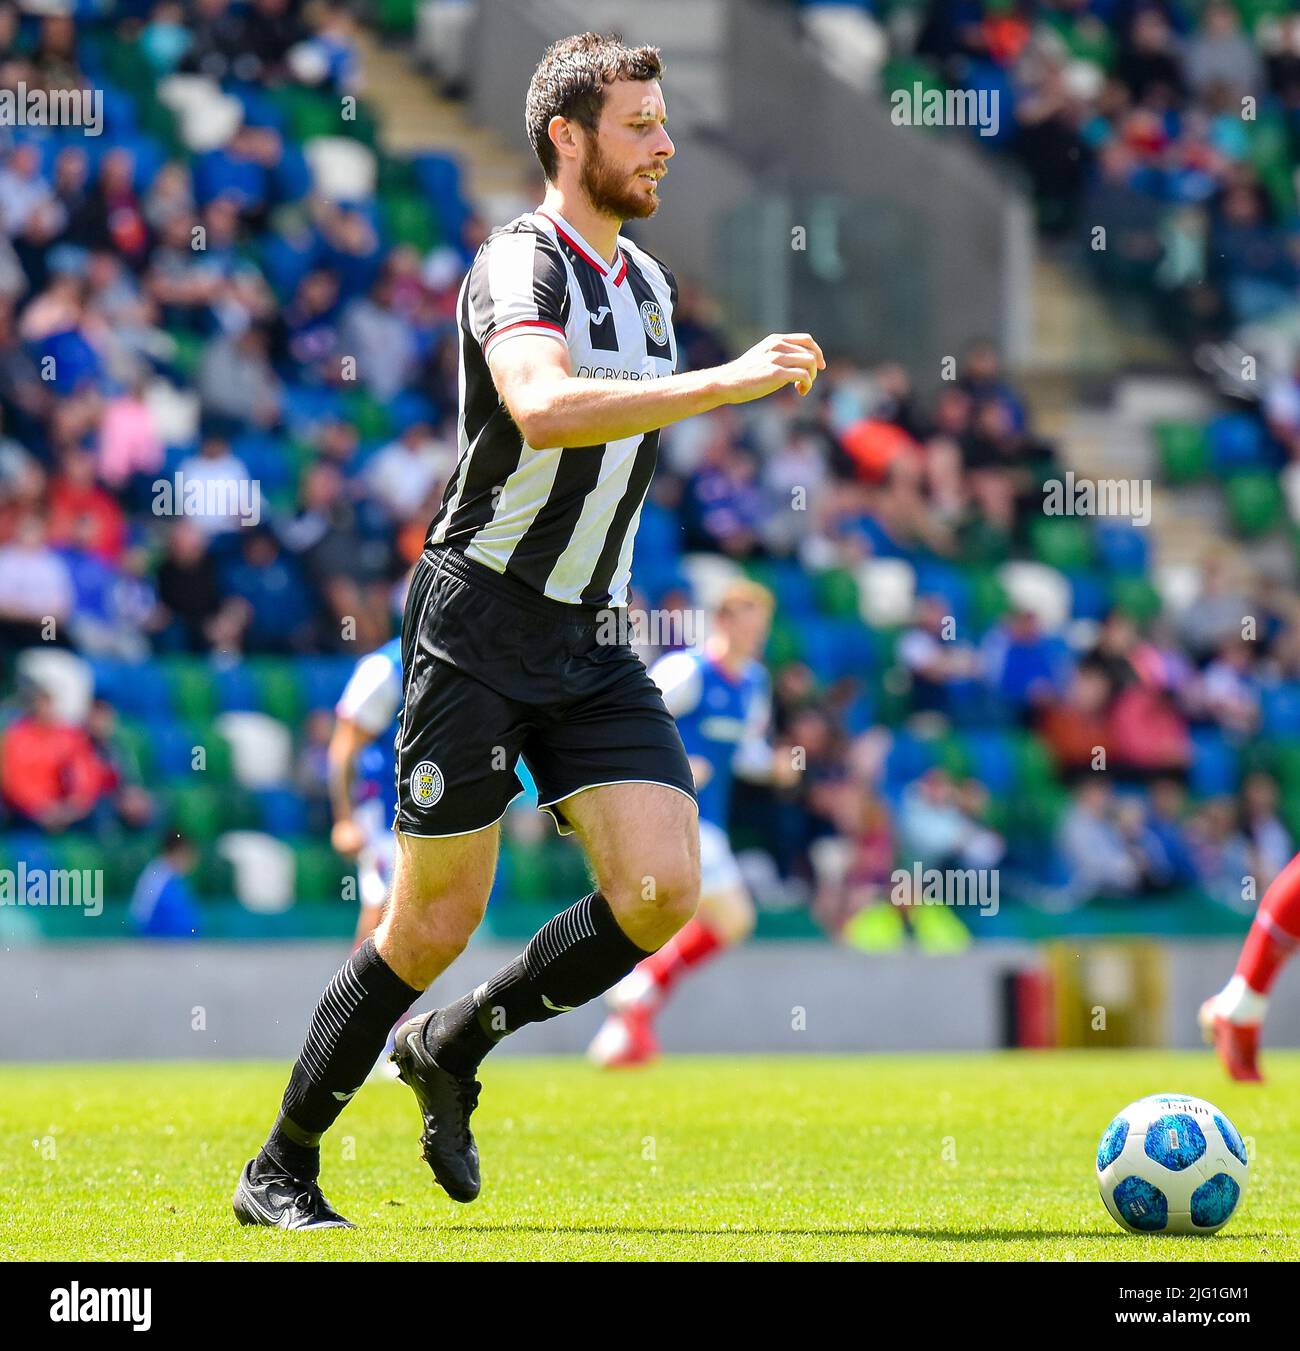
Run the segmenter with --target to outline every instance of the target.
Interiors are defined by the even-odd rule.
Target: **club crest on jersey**
[[[657,345],[663,345],[666,340],[667,327],[660,306],[655,301],[647,300],[640,305],[640,314],[645,331],[650,339]]]
[[[435,805],[442,797],[445,785],[444,777],[437,765],[432,762],[425,761],[418,764],[412,772],[410,789],[413,800],[418,806],[427,807]]]

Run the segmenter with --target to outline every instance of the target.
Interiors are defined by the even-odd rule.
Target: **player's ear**
[[[556,114],[549,121],[547,131],[548,136],[561,158],[577,159],[579,152],[579,144],[575,122]]]

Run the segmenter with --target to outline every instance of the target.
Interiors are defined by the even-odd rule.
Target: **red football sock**
[[[722,940],[697,918],[693,918],[661,948],[642,962],[638,968],[652,977],[662,994],[666,995],[687,970],[705,961],[724,946]]]
[[[1282,967],[1300,943],[1300,855],[1296,855],[1266,890],[1243,946],[1235,972],[1257,993],[1266,995]]]

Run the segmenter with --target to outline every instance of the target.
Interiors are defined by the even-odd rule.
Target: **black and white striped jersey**
[[[429,545],[448,545],[560,602],[626,605],[634,538],[657,456],[659,430],[598,445],[545,449],[529,447],[498,396],[486,359],[495,344],[520,334],[542,334],[567,344],[575,376],[643,381],[671,375],[678,358],[672,324],[677,285],[669,270],[638,246],[620,236],[617,263],[611,267],[563,218],[538,209],[493,232],[480,248],[457,299],[460,337],[458,461],[428,535]]]

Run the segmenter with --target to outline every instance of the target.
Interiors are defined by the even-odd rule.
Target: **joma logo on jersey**
[[[665,343],[667,328],[660,306],[655,301],[644,301],[640,307],[640,314],[645,331],[652,341],[660,346]]]
[[[445,784],[442,773],[435,763],[425,761],[416,766],[411,777],[411,795],[416,804],[422,807],[429,807],[436,804],[443,795]]]

